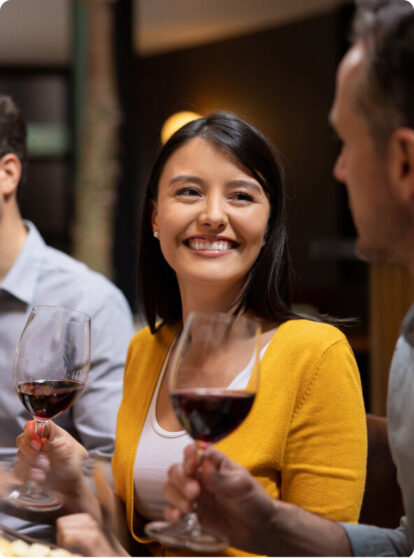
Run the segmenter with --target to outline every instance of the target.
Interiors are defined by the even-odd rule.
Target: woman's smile
[[[225,237],[192,236],[184,241],[184,245],[189,248],[193,252],[202,257],[207,258],[212,258],[224,256],[228,254],[239,246],[239,243]]]

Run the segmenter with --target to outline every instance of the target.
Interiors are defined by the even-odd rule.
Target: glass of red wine
[[[60,306],[39,305],[33,308],[26,323],[16,350],[13,367],[15,388],[21,401],[36,423],[36,431],[41,436],[44,424],[69,408],[80,396],[85,386],[90,368],[91,334],[90,329],[90,318],[86,314]],[[61,507],[59,496],[34,480],[28,480],[24,485],[15,484],[8,488],[8,495],[2,497],[14,506],[34,511],[52,511]]]
[[[252,406],[258,389],[259,375],[260,327],[256,322],[244,316],[238,316],[226,313],[193,312],[188,317],[172,357],[169,369],[169,392],[175,413],[183,427],[195,441],[199,449],[200,463],[203,458],[203,451],[210,445],[216,443],[234,431],[246,418]],[[179,523],[173,525],[163,521],[155,521],[146,525],[145,530],[148,535],[165,544],[207,553],[213,553],[224,549],[228,544],[214,535],[204,532],[199,523],[195,511],[183,517]]]

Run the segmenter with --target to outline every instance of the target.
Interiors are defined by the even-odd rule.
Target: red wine
[[[176,414],[185,429],[194,440],[212,443],[217,442],[236,429],[248,414],[252,406],[255,394],[243,391],[214,389],[208,390],[196,389],[174,391],[171,395],[173,406]]]
[[[19,383],[17,387],[17,392],[20,399],[28,411],[35,419],[42,420],[52,419],[65,410],[73,403],[80,394],[84,387],[84,383],[74,380],[38,380],[36,381]]]

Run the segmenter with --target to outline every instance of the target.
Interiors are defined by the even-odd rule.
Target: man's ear
[[[13,194],[16,190],[20,180],[21,176],[21,163],[19,159],[16,155],[12,153],[8,153],[0,159],[0,190],[2,195],[8,197]]]
[[[389,175],[392,184],[403,201],[407,202],[414,203],[414,129],[402,127],[394,131],[390,140],[388,153]]]

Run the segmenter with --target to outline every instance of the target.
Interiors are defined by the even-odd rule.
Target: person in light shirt
[[[13,359],[20,336],[33,306],[40,304],[65,306],[85,313],[91,317],[91,369],[87,385],[82,395],[70,411],[62,415],[55,421],[83,444],[92,457],[111,458],[114,448],[116,416],[121,401],[123,381],[123,369],[129,341],[134,332],[130,308],[123,294],[105,278],[69,256],[47,245],[34,224],[22,219],[18,202],[18,190],[24,188],[30,188],[27,171],[26,125],[22,112],[10,96],[0,94],[0,371],[1,379],[0,402],[0,459],[4,461],[13,459],[16,453],[15,440],[30,417],[17,396],[13,381]],[[27,522],[0,513],[0,522],[12,528],[33,532],[34,526]],[[43,528],[41,536],[46,537]]]

